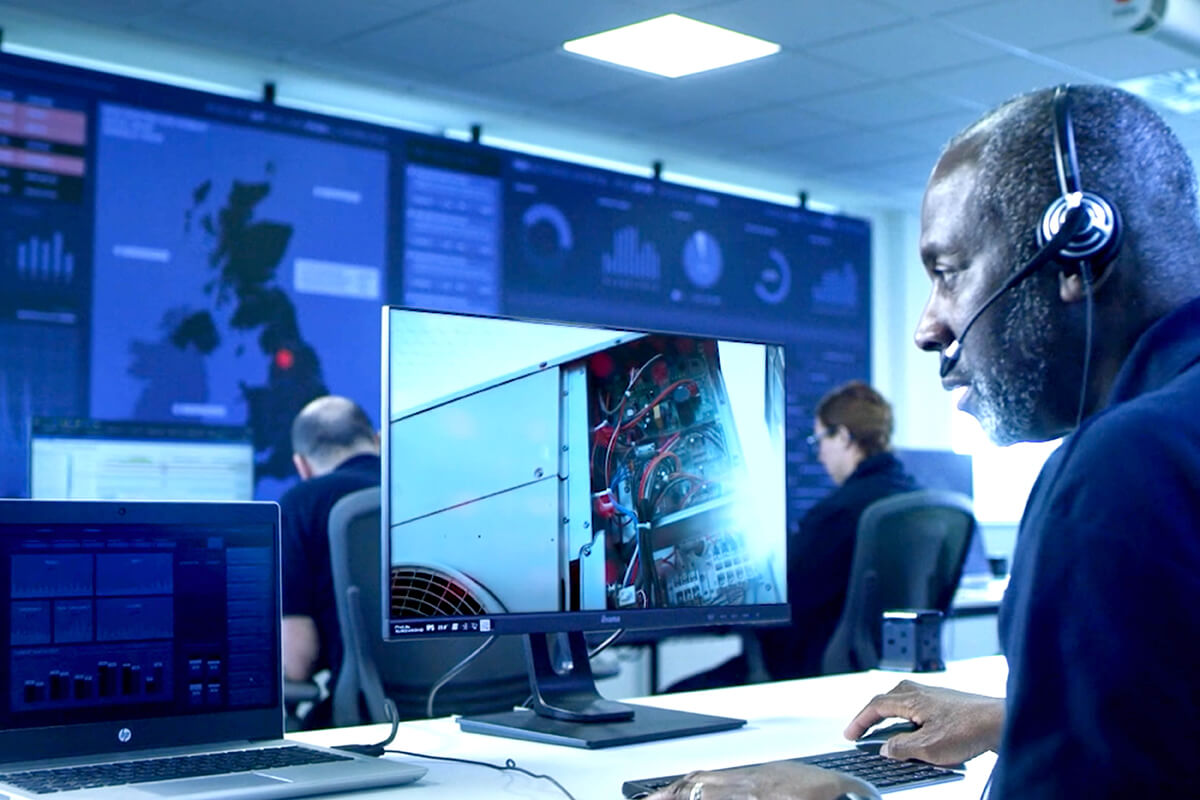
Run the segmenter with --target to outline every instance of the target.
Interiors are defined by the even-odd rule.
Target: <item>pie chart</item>
[[[682,258],[685,275],[697,287],[703,289],[711,288],[719,281],[723,270],[723,260],[720,246],[716,239],[705,230],[697,230],[689,236],[683,247]]]

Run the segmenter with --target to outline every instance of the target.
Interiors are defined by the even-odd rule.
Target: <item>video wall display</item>
[[[294,481],[288,437],[292,417],[309,399],[329,391],[350,396],[378,417],[380,366],[379,307],[383,304],[782,342],[786,349],[789,517],[794,518],[828,490],[828,480],[803,443],[817,398],[845,379],[869,377],[870,228],[862,219],[824,214],[539,157],[8,55],[0,55],[0,323],[0,496],[28,496],[29,422],[34,416],[247,425],[254,431],[256,497],[273,499]]]

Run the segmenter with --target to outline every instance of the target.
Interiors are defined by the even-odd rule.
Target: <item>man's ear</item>
[[[309,480],[313,475],[313,467],[305,457],[297,453],[293,453],[292,460],[296,470],[302,480]]]
[[[1078,270],[1070,273],[1062,272],[1059,273],[1059,290],[1060,298],[1064,303],[1071,304],[1079,302],[1085,299],[1085,284]]]
[[[1059,272],[1059,283],[1060,299],[1065,303],[1071,304],[1084,300],[1086,295],[1086,288],[1082,277],[1079,271],[1075,270],[1070,273]],[[1114,270],[1114,264],[1108,264],[1103,269],[1099,277],[1092,280],[1091,291],[1094,297],[1097,291],[1107,280]]]

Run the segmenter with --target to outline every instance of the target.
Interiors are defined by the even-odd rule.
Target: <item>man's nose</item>
[[[943,315],[939,313],[934,298],[931,297],[924,308],[914,333],[914,340],[917,347],[925,351],[942,351],[956,338],[949,326],[944,321]]]

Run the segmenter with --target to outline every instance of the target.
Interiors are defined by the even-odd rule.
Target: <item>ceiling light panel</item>
[[[667,14],[641,22],[565,42],[562,47],[569,52],[643,71],[674,78],[706,71],[779,53],[780,45],[676,14]]]

